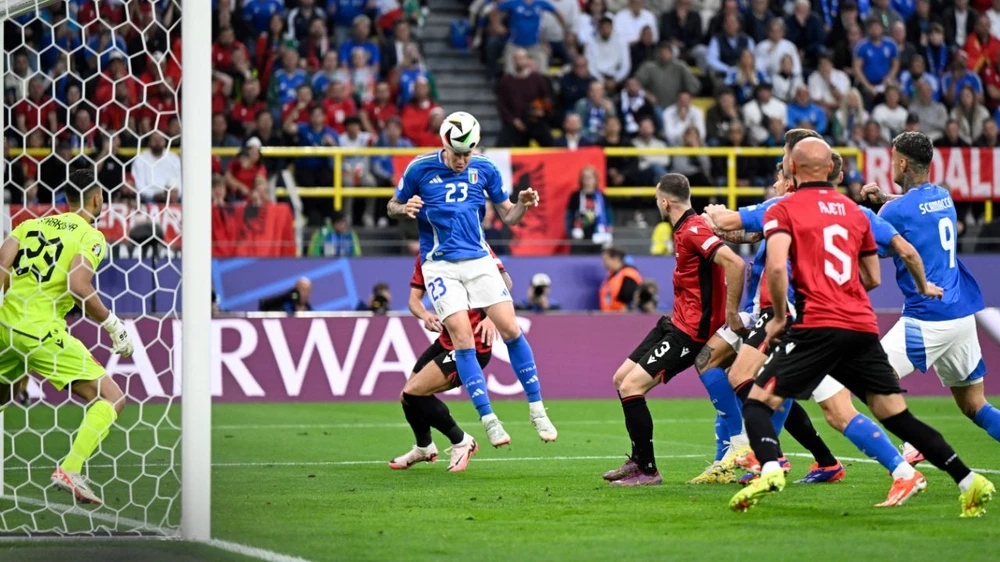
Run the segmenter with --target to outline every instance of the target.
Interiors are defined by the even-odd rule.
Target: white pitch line
[[[310,562],[302,557],[281,554],[271,551],[250,546],[217,539],[211,539],[201,544],[206,544],[215,548],[268,562]]]
[[[47,508],[63,515],[74,515],[115,525],[123,524],[129,527],[128,531],[154,532],[163,537],[172,538],[177,538],[176,530],[171,530],[168,534],[161,529],[150,528],[147,524],[136,519],[84,509],[78,506],[53,502],[49,502],[27,497],[17,497],[12,501]],[[191,544],[203,544],[215,548],[266,562],[310,562],[303,558],[283,554],[259,548],[218,539],[211,539],[204,542],[195,542]]]
[[[878,461],[868,458],[843,457],[835,455],[837,460],[870,464],[879,464]],[[994,474],[1000,474],[1000,470],[995,469],[973,468],[969,469],[977,473]],[[786,456],[800,457],[812,459],[814,457],[810,454],[804,453],[786,453]],[[941,470],[928,463],[925,465],[937,470]]]

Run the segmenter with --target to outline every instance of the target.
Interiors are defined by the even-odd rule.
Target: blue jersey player
[[[915,370],[925,371],[933,365],[943,385],[950,388],[957,404],[964,414],[996,440],[1000,441],[1000,411],[987,402],[982,382],[986,371],[978,338],[975,314],[985,306],[978,284],[957,256],[956,212],[949,191],[928,181],[930,164],[933,157],[933,147],[929,138],[921,133],[907,132],[894,139],[892,161],[894,179],[903,189],[905,195],[895,196],[882,193],[875,185],[866,186],[863,193],[884,204],[879,215],[891,224],[916,247],[925,264],[927,277],[945,291],[942,299],[927,298],[920,292],[911,275],[896,257],[896,279],[905,299],[901,318],[882,340],[882,344],[897,375],[904,378]],[[915,461],[923,460],[922,455],[910,448],[908,457]]]
[[[489,198],[501,220],[510,225],[518,224],[528,209],[540,203],[538,193],[530,188],[519,193],[516,204],[511,203],[500,172],[490,158],[470,152],[478,142],[479,126],[471,115],[460,112],[447,116],[442,127],[444,149],[416,157],[404,171],[394,196],[388,205],[389,216],[407,216],[417,219],[423,275],[436,315],[448,330],[455,347],[455,359],[459,376],[481,418],[491,443],[496,447],[509,444],[510,438],[492,410],[482,369],[477,360],[473,331],[467,312],[471,309],[484,309],[507,345],[512,367],[525,390],[529,403],[531,421],[543,441],[555,441],[557,433],[543,406],[533,352],[517,324],[511,297],[490,253],[481,228],[480,213]],[[465,132],[455,136],[453,127],[464,128]]]

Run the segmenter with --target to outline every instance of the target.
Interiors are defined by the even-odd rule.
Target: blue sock
[[[728,449],[730,436],[727,424],[721,414],[718,414],[715,422],[715,437],[717,449],[715,461],[721,461]]]
[[[890,440],[885,430],[865,415],[859,413],[849,423],[843,433],[858,449],[867,456],[874,458],[891,473],[898,466],[904,462],[903,458]]]
[[[995,440],[1000,441],[1000,410],[988,403],[976,414],[973,419],[974,423],[985,430]]]
[[[720,368],[713,368],[700,375],[700,380],[706,389],[715,408],[727,426],[726,435],[739,435],[743,430],[743,419],[741,405],[727,378],[725,371]]]
[[[785,422],[789,415],[792,401],[792,399],[786,399],[774,412],[772,415],[772,424],[776,435],[780,436],[784,426]]]
[[[529,403],[538,402],[542,400],[536,366],[532,350],[522,333],[517,338],[505,342],[507,347],[511,365],[526,394]]]
[[[475,349],[455,350],[455,359],[459,377],[480,417],[493,413],[488,394],[485,377],[477,359]]]

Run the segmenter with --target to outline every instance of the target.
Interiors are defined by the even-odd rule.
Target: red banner
[[[259,207],[240,205],[213,208],[213,257],[244,256],[265,257],[296,256],[296,246],[293,215],[289,205],[282,203],[269,203]],[[180,249],[181,238],[182,210],[181,205],[142,204],[137,207],[126,203],[113,203],[106,206],[95,225],[105,236],[110,245],[129,238],[135,226],[147,224],[154,224],[157,238],[170,247]],[[32,206],[10,205],[11,230],[26,220],[67,211],[66,206]]]
[[[513,228],[514,239],[511,244],[511,254],[516,255],[548,255],[568,253],[568,246],[557,242],[566,238],[565,225],[566,208],[570,196],[579,189],[579,177],[584,167],[593,166],[598,172],[598,184],[603,192],[606,182],[605,174],[606,170],[605,159],[602,149],[592,147],[575,150],[545,151],[530,154],[520,153],[509,154],[510,170],[501,170],[502,175],[511,177],[512,185],[506,186],[514,195],[529,186],[539,192],[541,205],[527,213],[519,225]],[[397,156],[392,159],[397,181],[411,160],[412,156]],[[502,164],[501,152],[506,152],[500,149],[495,151],[498,167]]]
[[[973,148],[969,149],[949,148],[935,149],[934,159],[931,166],[930,181],[949,189],[955,201],[983,201],[989,199],[1000,200],[1000,149]],[[882,187],[898,193],[902,190],[892,182],[891,150],[887,148],[866,150],[864,175],[867,182],[876,182]]]

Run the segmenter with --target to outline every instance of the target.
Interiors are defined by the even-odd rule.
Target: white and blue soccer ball
[[[470,153],[479,146],[481,139],[481,131],[479,122],[470,113],[459,111],[448,115],[441,124],[440,135],[443,145],[455,153]]]

